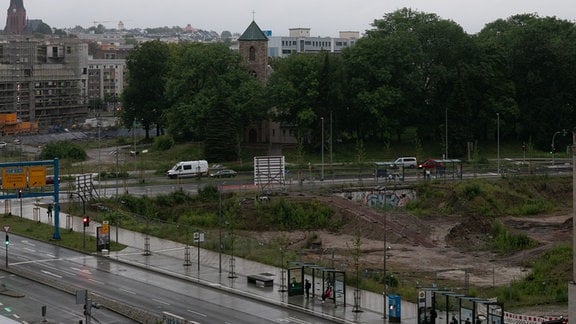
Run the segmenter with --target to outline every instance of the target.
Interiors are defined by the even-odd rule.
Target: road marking
[[[196,315],[204,317],[208,317],[206,316],[208,315],[201,313],[188,309],[187,311]]]
[[[29,248],[24,247],[23,250],[28,251],[32,253],[36,253],[36,250]]]
[[[57,278],[63,278],[62,276],[55,274],[51,272],[45,270],[41,270],[42,273],[53,276]]]
[[[120,290],[133,295],[135,295],[137,294],[133,291],[121,288],[120,289]]]
[[[304,324],[305,323],[309,323],[309,322],[296,318],[292,317],[288,317],[288,320],[291,322],[300,323]]]
[[[85,274],[92,274],[89,269],[83,269],[72,267],[71,268],[71,269]]]
[[[12,265],[17,265],[33,263],[38,263],[51,262],[61,260],[61,259],[43,259],[39,260],[34,260],[24,261],[13,263],[10,264]]]
[[[164,301],[153,298],[151,299],[155,301],[158,303],[165,305],[170,305],[170,304]]]
[[[31,246],[36,246],[36,244],[27,240],[22,240],[21,242],[24,244]]]
[[[99,281],[91,278],[88,279],[88,280],[101,285],[104,285],[104,282]]]

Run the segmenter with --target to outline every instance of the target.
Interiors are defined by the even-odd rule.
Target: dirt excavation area
[[[541,244],[538,247],[511,255],[503,256],[484,250],[484,245],[491,230],[491,220],[477,217],[437,216],[416,217],[401,211],[380,212],[347,199],[336,197],[315,197],[333,207],[337,213],[346,219],[346,224],[340,232],[315,231],[283,233],[291,240],[291,249],[298,250],[304,260],[310,262],[328,264],[339,269],[345,269],[350,273],[355,273],[354,243],[360,236],[360,267],[363,272],[382,272],[384,265],[384,228],[386,227],[387,254],[386,266],[387,272],[397,277],[401,284],[412,286],[428,286],[435,282],[440,288],[461,289],[464,294],[467,281],[470,286],[486,287],[507,285],[514,280],[521,279],[529,273],[526,263],[527,259],[541,253],[557,243],[572,243],[572,209],[552,215],[519,218],[509,217],[500,220],[511,230],[524,233]],[[553,312],[564,313],[568,310],[551,308],[529,311],[533,315],[544,315]],[[271,240],[281,234],[276,232],[258,233],[260,240]]]

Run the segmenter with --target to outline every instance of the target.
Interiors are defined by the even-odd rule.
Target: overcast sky
[[[552,16],[574,22],[576,18],[576,3],[572,0],[366,0],[175,0],[23,0],[29,19],[41,19],[50,26],[60,28],[79,25],[87,28],[94,25],[94,21],[98,21],[109,28],[116,27],[119,20],[123,21],[126,28],[145,27],[182,26],[189,24],[198,29],[213,30],[219,33],[225,30],[242,33],[252,20],[253,16],[262,30],[272,30],[274,36],[287,36],[289,28],[304,27],[311,29],[311,36],[338,36],[338,32],[352,30],[364,33],[375,19],[380,19],[387,13],[406,7],[429,13],[434,13],[445,19],[453,20],[471,34],[477,33],[488,23],[497,19],[523,13],[536,13],[541,17]],[[0,9],[0,24],[5,25],[9,0],[2,0],[5,9]]]

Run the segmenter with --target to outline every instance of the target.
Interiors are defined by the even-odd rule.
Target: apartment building
[[[41,130],[57,125],[68,127],[76,123],[81,123],[87,115],[87,106],[86,93],[88,45],[79,41],[71,39],[31,39],[24,36],[8,36],[0,40],[0,113],[16,113],[18,121],[37,123]]]
[[[122,91],[123,92],[127,78],[126,58],[130,52],[134,47],[131,45],[108,44],[98,46],[94,53],[88,58],[88,72],[87,95],[91,100],[100,99],[103,103],[102,110],[109,112],[119,108],[119,102]],[[99,111],[95,111],[94,107],[90,107],[91,115],[95,115]]]
[[[285,57],[291,54],[300,53],[317,53],[324,51],[331,53],[339,53],[345,48],[353,46],[360,37],[360,33],[356,31],[341,31],[338,38],[326,37],[310,37],[310,28],[293,28],[289,30],[289,36],[269,36],[268,53],[269,57]]]

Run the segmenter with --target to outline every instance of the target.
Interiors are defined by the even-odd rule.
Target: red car
[[[418,167],[421,169],[434,169],[443,167],[443,164],[439,161],[441,160],[430,159],[428,159],[421,163],[420,163]]]

